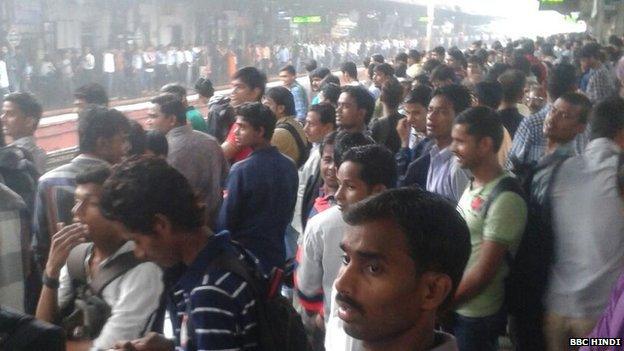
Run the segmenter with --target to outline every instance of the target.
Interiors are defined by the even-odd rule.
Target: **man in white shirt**
[[[93,243],[84,259],[85,274],[89,283],[96,281],[98,274],[118,260],[129,255],[133,258],[134,242],[126,240],[119,227],[102,215],[99,205],[103,182],[110,176],[111,170],[105,166],[97,166],[80,173],[76,178],[75,205],[72,210],[74,217],[74,224],[63,227],[52,238],[50,253],[44,272],[43,287],[36,314],[36,318],[49,322],[57,321],[74,301],[77,293],[76,285],[72,280],[77,278],[69,275],[66,262],[74,249],[80,249],[78,245],[89,241]],[[163,291],[162,272],[154,263],[135,261],[134,266],[112,280],[103,287],[99,295],[110,308],[110,313],[100,332],[93,340],[93,347],[97,349],[110,349],[117,341],[136,339],[151,327],[152,318],[159,305],[160,297]]]

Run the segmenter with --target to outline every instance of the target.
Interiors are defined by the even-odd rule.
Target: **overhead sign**
[[[561,13],[566,14],[573,12],[579,11],[580,5],[579,0],[540,0],[539,10],[553,10]]]
[[[317,23],[321,23],[322,21],[322,17],[320,16],[294,16],[292,19],[293,23],[300,24]]]

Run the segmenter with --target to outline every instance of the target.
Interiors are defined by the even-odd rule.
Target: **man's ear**
[[[158,236],[162,236],[166,234],[171,232],[172,226],[171,221],[165,216],[161,214],[156,214],[153,219],[152,222],[152,228],[153,232],[157,234]]]
[[[261,99],[263,94],[262,95],[262,91],[261,88],[257,87],[253,89],[253,90],[256,95],[256,100],[260,100]]]
[[[427,271],[420,276],[419,289],[421,289],[422,301],[421,309],[426,310],[436,310],[441,306],[452,290],[452,279],[447,275],[442,273]]]
[[[95,144],[95,150],[96,154],[101,155],[106,154],[106,151],[110,148],[111,142],[111,140],[103,137],[98,137]]]
[[[384,184],[378,183],[380,184],[375,184],[372,188],[372,194],[377,194],[382,192],[386,190],[387,188]]]
[[[279,115],[283,115],[285,112],[285,106],[283,105],[277,105],[277,110],[279,114]]]
[[[493,144],[493,139],[490,137],[481,137],[478,141],[478,146],[481,151],[493,149],[494,145]]]

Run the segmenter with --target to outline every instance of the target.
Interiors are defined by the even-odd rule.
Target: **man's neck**
[[[390,350],[397,351],[426,351],[432,349],[434,346],[435,339],[434,326],[432,322],[430,326],[415,326],[409,331],[390,340],[385,340],[378,342],[363,342],[363,348],[367,351],[386,351]]]
[[[559,146],[564,145],[570,142],[572,140],[563,142],[559,141],[556,141],[552,139],[548,138],[547,141],[546,149],[544,155],[544,156],[549,155],[555,152],[555,151]]]
[[[271,145],[270,141],[264,140],[263,138],[263,141],[257,144],[250,147],[255,151],[265,149],[270,147]]]
[[[178,251],[183,262],[186,266],[190,266],[196,259],[199,253],[204,249],[207,244],[209,240],[214,234],[211,230],[206,227],[187,233],[182,233],[179,244]]]
[[[452,140],[449,135],[448,139],[447,137],[439,138],[435,138],[435,143],[440,151],[441,150],[442,150],[449,146],[452,142]]]
[[[116,252],[128,241],[120,238],[109,238],[100,242],[94,240],[94,247],[93,245],[94,256],[97,257],[99,262],[100,262],[107,258],[112,256]]]
[[[517,104],[514,102],[508,102],[502,101],[499,107],[499,110],[512,109],[513,107],[513,109],[517,108]]]
[[[362,125],[358,125],[348,128],[343,128],[343,130],[349,133],[361,133],[365,131],[366,129],[365,125],[363,123]]]
[[[478,166],[470,169],[474,177],[474,185],[477,187],[483,186],[493,180],[499,177],[504,172],[498,161],[495,154],[490,160],[484,161]]]

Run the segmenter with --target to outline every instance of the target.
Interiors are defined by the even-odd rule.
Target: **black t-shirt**
[[[510,108],[497,111],[502,123],[509,133],[512,140],[518,127],[524,117],[519,113],[517,108]]]

